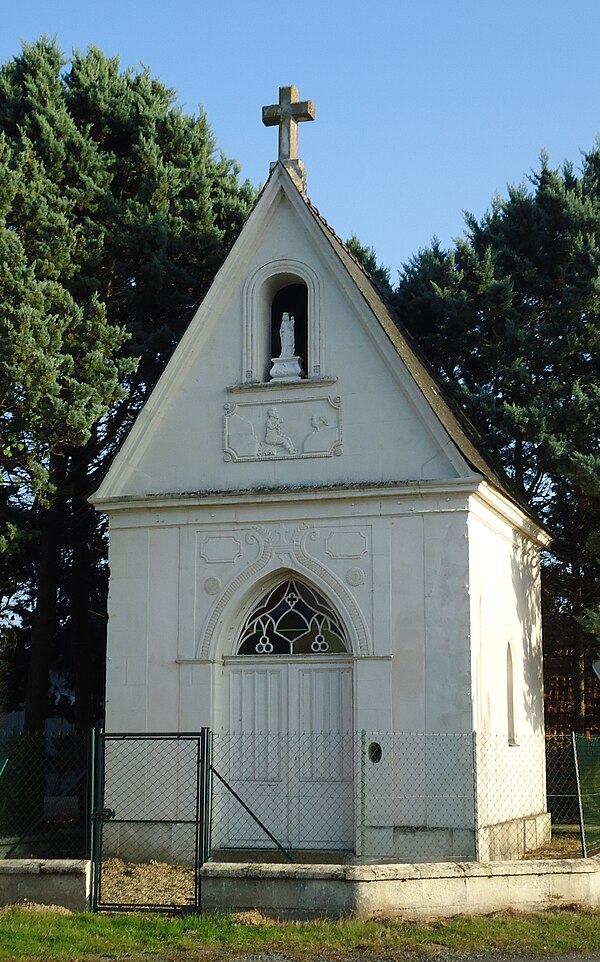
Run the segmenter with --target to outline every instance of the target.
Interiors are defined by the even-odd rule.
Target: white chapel
[[[337,850],[359,858],[510,858],[544,843],[550,833],[545,791],[539,553],[549,540],[484,454],[473,431],[452,406],[383,296],[306,196],[306,175],[297,150],[298,123],[316,117],[311,101],[299,102],[296,87],[282,87],[278,104],[263,109],[263,122],[279,127],[279,155],[249,219],[92,501],[110,521],[110,571],[106,727],[111,732],[213,732],[215,755],[238,792],[288,850]],[[224,807],[212,842],[218,849],[267,847],[258,823],[244,817],[231,825]]]

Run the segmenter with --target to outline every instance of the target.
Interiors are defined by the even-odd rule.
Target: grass
[[[511,951],[523,954],[552,954],[571,951],[589,952],[600,949],[600,913],[564,910],[533,915],[510,913],[424,922],[360,922],[349,920],[326,922],[241,924],[230,916],[190,916],[173,918],[157,915],[134,914],[117,916],[82,914],[63,916],[50,913],[11,909],[0,914],[0,962],[101,962],[124,960],[131,962],[148,962],[152,959],[207,962],[243,952],[279,952],[304,961],[319,957],[339,960],[367,954],[372,958],[401,959],[412,953],[424,955],[449,953],[464,954],[489,951]]]

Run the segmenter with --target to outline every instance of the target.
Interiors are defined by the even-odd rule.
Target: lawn
[[[0,962],[65,962],[109,962],[113,960],[148,962],[152,959],[207,962],[243,953],[276,952],[304,960],[326,957],[338,960],[359,954],[382,959],[404,958],[411,953],[439,955],[446,951],[461,954],[489,951],[511,951],[527,954],[549,954],[572,951],[589,952],[600,949],[600,912],[555,911],[531,915],[511,913],[423,922],[360,922],[345,920],[332,922],[274,923],[253,914],[239,918],[225,915],[172,917],[148,914],[114,915],[71,914],[65,915],[18,908],[0,911]]]

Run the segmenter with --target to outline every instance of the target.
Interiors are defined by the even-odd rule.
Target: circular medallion
[[[221,587],[221,583],[219,579],[215,577],[208,577],[204,583],[204,588],[207,594],[211,595],[215,595],[219,592]]]
[[[363,584],[365,580],[365,576],[364,571],[360,568],[350,568],[346,574],[346,579],[349,584],[354,587],[359,586]]]

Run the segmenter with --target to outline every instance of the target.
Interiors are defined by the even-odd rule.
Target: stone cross
[[[263,124],[267,126],[279,125],[279,161],[283,163],[298,160],[298,133],[297,128],[298,122],[315,120],[316,114],[315,106],[312,101],[298,102],[298,91],[295,86],[279,87],[279,103],[261,108]]]

